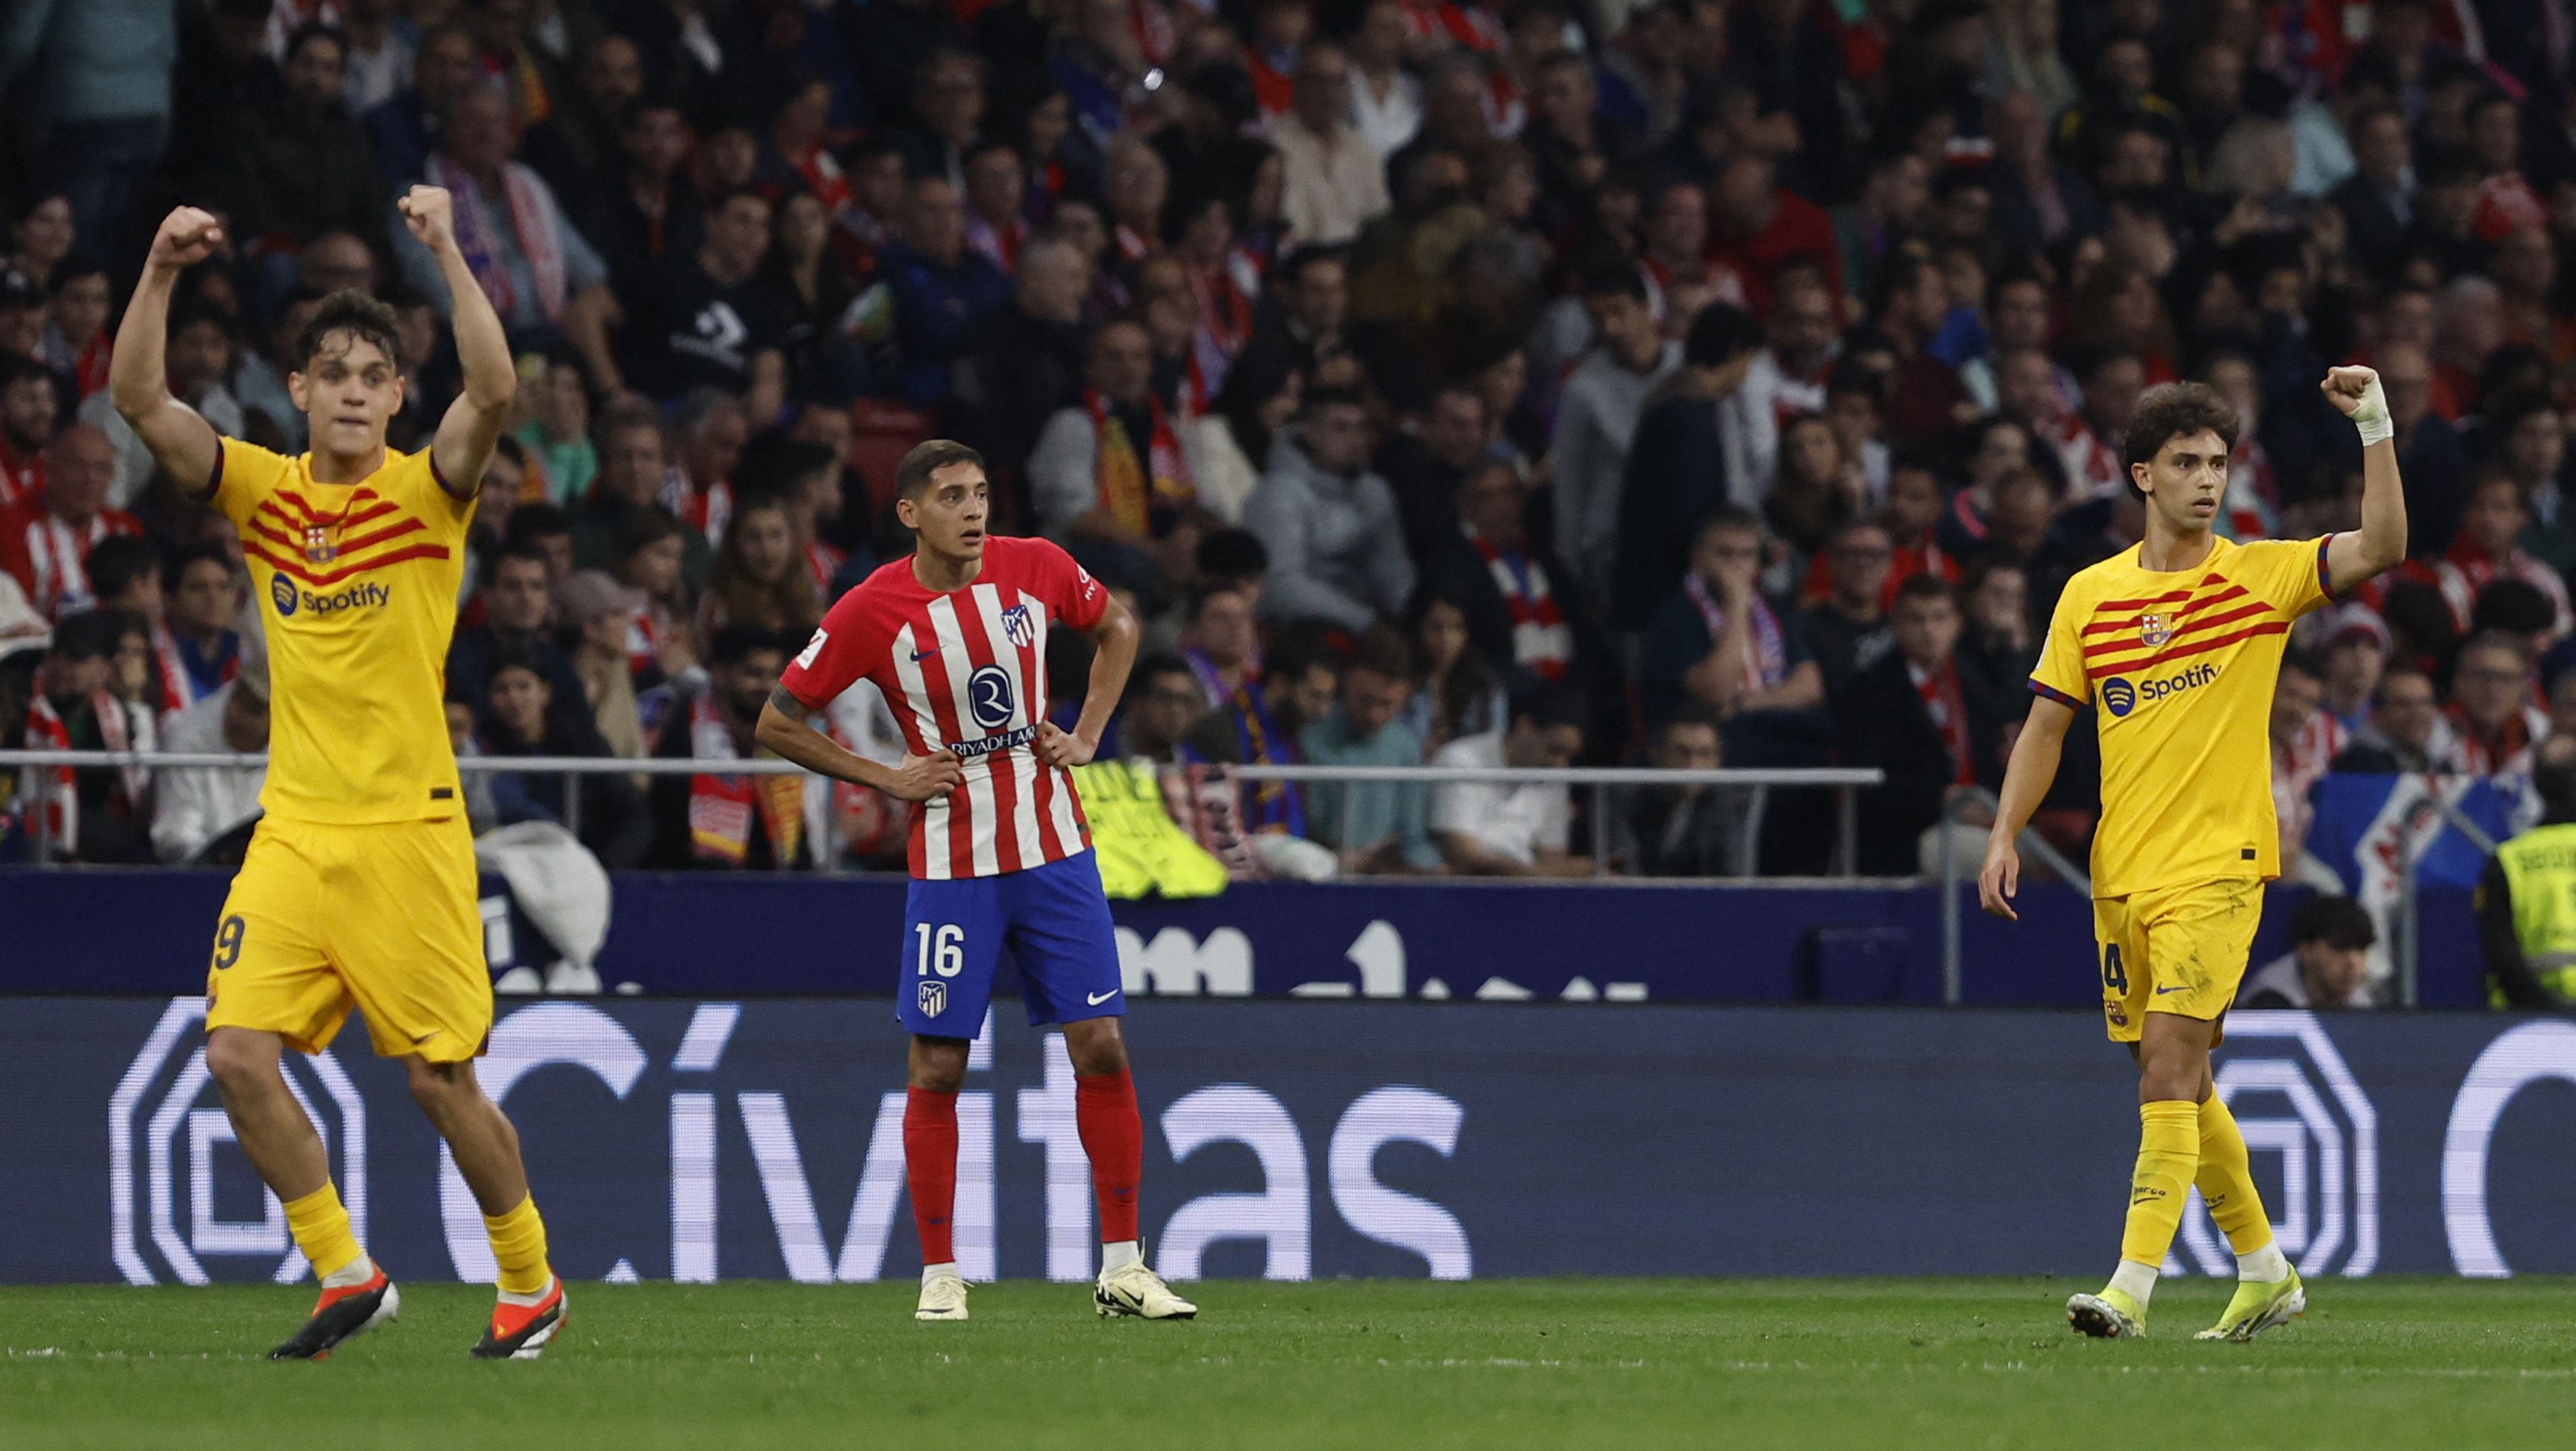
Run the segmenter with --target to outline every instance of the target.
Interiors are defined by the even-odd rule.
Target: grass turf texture
[[[1416,1448],[1425,1446],[2048,1447],[2083,1445],[2565,1448],[2576,1405],[2576,1283],[2528,1279],[2505,1282],[2381,1280],[2312,1283],[2309,1317],[2248,1347],[2190,1341],[2217,1316],[2228,1287],[2208,1280],[2171,1283],[2155,1299],[2148,1341],[2099,1343],[2070,1335],[2060,1316],[2068,1281],[2004,1280],[1348,1282],[1296,1285],[1220,1281],[1193,1287],[1204,1313],[1193,1325],[1094,1321],[1086,1286],[1012,1283],[977,1288],[969,1325],[914,1324],[912,1284],[824,1287],[746,1282],[704,1287],[576,1285],[568,1330],[535,1366],[469,1362],[490,1292],[458,1285],[405,1285],[403,1319],[314,1366],[264,1360],[310,1305],[310,1289],[0,1289],[0,1445],[15,1447],[541,1446],[706,1447],[895,1444],[910,1448],[1155,1446]]]

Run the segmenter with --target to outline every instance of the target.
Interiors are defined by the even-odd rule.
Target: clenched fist
[[[195,207],[180,206],[167,215],[153,239],[147,261],[148,266],[174,272],[203,261],[222,247],[225,240],[220,222],[212,213]]]
[[[413,236],[434,253],[454,246],[452,196],[446,189],[417,183],[396,204]]]

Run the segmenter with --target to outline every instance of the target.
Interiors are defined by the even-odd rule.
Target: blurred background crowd
[[[2357,523],[2358,445],[2314,390],[2330,362],[2377,367],[2397,418],[2414,558],[2301,628],[2271,724],[2288,873],[2329,887],[2335,872],[2302,854],[2310,789],[2330,770],[2464,772],[2524,781],[2544,740],[2576,729],[2565,466],[2575,379],[2576,107],[2568,0],[745,0],[15,0],[0,38],[0,744],[258,750],[268,689],[232,526],[161,478],[104,393],[114,325],[155,222],[183,201],[222,216],[229,246],[185,277],[170,329],[171,386],[226,434],[298,451],[287,344],[330,290],[372,290],[404,318],[408,395],[392,443],[416,449],[458,385],[440,281],[391,208],[415,181],[453,190],[461,242],[519,352],[523,417],[485,477],[448,685],[453,739],[472,754],[741,759],[767,688],[836,594],[910,547],[889,509],[894,460],[927,436],[962,438],[986,456],[999,530],[1058,538],[1149,621],[1149,644],[1103,757],[1154,762],[1171,818],[1242,875],[1433,872],[1721,876],[1817,872],[1835,849],[1834,814],[1774,790],[1758,820],[1745,788],[1296,787],[1229,777],[1240,763],[1881,767],[1855,843],[1865,873],[1930,871],[1945,829],[1972,862],[2050,611],[2068,576],[2140,537],[2121,438],[2143,387],[2205,379],[2243,415],[2221,528],[2233,538],[2305,537]],[[476,776],[484,820],[569,819],[608,866],[883,865],[900,859],[902,811],[868,792],[766,777],[746,834],[692,833],[692,801],[733,777]],[[257,772],[18,772],[0,850],[100,861],[223,860],[254,810]],[[2080,729],[2038,829],[2080,854],[2097,805]],[[854,750],[899,751],[882,703],[862,684],[828,721]]]

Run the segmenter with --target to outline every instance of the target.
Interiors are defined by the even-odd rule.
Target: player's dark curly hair
[[[403,367],[399,319],[392,306],[360,290],[344,289],[327,295],[299,333],[295,344],[298,366],[307,370],[333,334],[340,334],[352,341],[362,340],[374,344],[399,372]]]
[[[2159,385],[2143,393],[2125,440],[2125,462],[2131,465],[2151,462],[2163,445],[2175,437],[2193,435],[2205,430],[2216,433],[2226,448],[2232,451],[2240,430],[2240,418],[2234,407],[2214,389],[2198,381]]]

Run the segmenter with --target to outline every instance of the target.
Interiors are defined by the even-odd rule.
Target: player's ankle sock
[[[2119,1264],[2110,1279],[2109,1288],[2118,1290],[2130,1296],[2142,1311],[2148,1306],[2159,1270],[2158,1266],[2123,1259]]]
[[[953,1212],[956,1188],[959,1135],[956,1112],[957,1094],[909,1087],[903,1128],[907,1183],[925,1268],[953,1262]]]
[[[1131,1072],[1123,1067],[1113,1073],[1075,1077],[1077,1131],[1089,1160],[1103,1244],[1138,1240],[1138,1190],[1141,1176],[1142,1128]]]
[[[1139,1262],[1141,1258],[1141,1247],[1136,1239],[1104,1242],[1102,1249],[1102,1272],[1106,1274]]]
[[[371,1279],[373,1268],[354,1236],[351,1223],[333,1184],[327,1181],[321,1188],[284,1205],[291,1234],[325,1287],[342,1288]]]
[[[531,1297],[519,1303],[532,1303],[548,1288],[552,1275],[547,1263],[547,1241],[543,1222],[531,1195],[500,1215],[483,1217],[498,1270],[498,1290],[506,1297]]]
[[[2184,1099],[2144,1103],[2140,1110],[2142,1132],[2121,1248],[2122,1261],[2152,1268],[2162,1265],[2179,1226],[2188,1191],[2197,1169],[2199,1142],[2199,1105]]]
[[[2240,1280],[2261,1283],[2277,1283],[2287,1278],[2290,1272],[2290,1265],[2275,1242],[2268,1241],[2257,1249],[2236,1254]]]
[[[2261,1278],[2283,1279],[2287,1270],[2273,1244],[2273,1231],[2251,1176],[2249,1153],[2237,1124],[2224,1102],[2214,1093],[2198,1106],[2199,1160],[2194,1181],[2214,1221],[2226,1235],[2242,1266],[2249,1257],[2261,1257],[2267,1265],[2283,1264],[2281,1271]]]
[[[924,1263],[922,1271],[922,1282],[925,1287],[936,1277],[959,1274],[953,1261]]]

